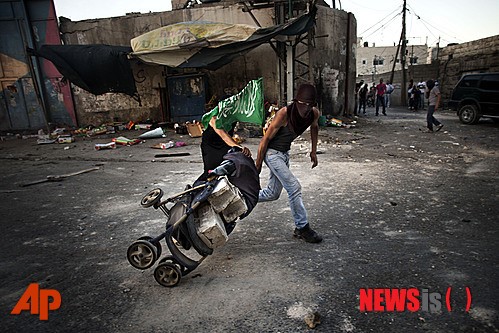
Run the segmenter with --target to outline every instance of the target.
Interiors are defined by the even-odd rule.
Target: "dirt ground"
[[[127,261],[126,252],[129,245],[141,236],[161,234],[166,221],[159,210],[140,207],[140,200],[151,189],[161,187],[167,196],[181,191],[201,173],[202,165],[199,147],[200,139],[169,133],[166,139],[153,139],[139,145],[95,152],[94,143],[107,143],[112,136],[80,139],[70,144],[36,145],[36,139],[13,139],[0,142],[0,207],[2,211],[0,253],[0,327],[3,332],[310,332],[303,318],[316,311],[321,318],[315,332],[498,332],[499,226],[499,124],[486,119],[473,126],[462,125],[451,110],[436,114],[445,125],[441,132],[430,134],[420,132],[425,126],[425,111],[416,113],[400,108],[388,110],[388,116],[375,117],[371,108],[367,117],[360,117],[355,128],[320,128],[319,166],[311,171],[306,134],[292,145],[291,168],[301,182],[311,225],[325,238],[321,244],[308,244],[292,238],[293,224],[285,193],[275,202],[259,204],[249,217],[239,222],[226,245],[218,249],[174,288],[165,288],[156,283],[153,276],[154,267],[144,271],[134,269]],[[442,295],[440,311],[360,312],[359,307],[360,288],[411,288]],[[9,314],[30,283],[39,283],[41,289],[57,289],[63,299],[60,308],[50,312],[47,322],[25,310],[19,315]],[[165,152],[189,152],[190,156],[157,158],[153,155],[166,151],[151,150],[150,145],[170,140],[187,142],[187,146],[171,149]],[[43,178],[95,167],[100,169],[56,182],[47,182],[26,187],[19,186]],[[472,293],[471,311],[465,312],[467,286]],[[259,139],[251,138],[246,143],[255,155]],[[266,185],[268,170],[265,166],[260,177],[262,186]],[[452,312],[447,311],[445,299],[449,287]],[[124,132],[116,135],[132,137],[137,133]]]

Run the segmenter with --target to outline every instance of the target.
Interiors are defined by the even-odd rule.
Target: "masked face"
[[[305,103],[300,101],[297,101],[297,106],[298,112],[302,118],[306,118],[309,116],[312,111],[313,106],[309,103]]]

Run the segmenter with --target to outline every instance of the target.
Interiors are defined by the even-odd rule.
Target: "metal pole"
[[[401,105],[406,107],[407,103],[407,97],[406,80],[407,82],[406,75],[405,63],[406,61],[406,0],[404,0],[403,4],[402,29],[402,44],[400,57],[401,59],[402,72],[401,93]]]

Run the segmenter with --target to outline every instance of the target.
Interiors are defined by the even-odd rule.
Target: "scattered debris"
[[[134,129],[137,130],[142,130],[147,129],[145,130],[150,130],[152,126],[152,124],[135,124]]]
[[[130,139],[120,136],[122,137],[114,138],[113,137],[112,141],[120,145],[126,145],[128,146],[143,142],[139,139]]]
[[[24,184],[19,185],[23,187],[29,186],[46,182],[61,181],[69,177],[74,176],[93,171],[99,170],[101,168],[97,167],[93,167],[93,168],[83,170],[67,174],[59,175],[50,175],[48,176],[44,179]]]
[[[111,143],[101,144],[95,144],[95,150],[108,149],[115,149],[116,147],[116,142],[109,142]]]
[[[151,148],[160,149],[166,149],[178,147],[186,146],[186,143],[181,141],[178,142],[170,141],[166,143],[159,143],[155,145],[151,146]]]
[[[321,322],[320,319],[320,314],[317,312],[311,312],[306,315],[304,319],[309,328],[313,329]]]
[[[185,124],[180,124],[176,123],[174,126],[175,133],[178,134],[183,135],[188,134],[187,127]]]
[[[70,135],[60,135],[59,137],[58,135],[57,141],[59,144],[66,143],[71,143],[75,141],[74,137]]]
[[[173,157],[188,156],[191,154],[186,152],[182,152],[180,153],[173,153],[159,154],[155,154],[154,156],[155,158],[166,157]]]
[[[192,122],[194,123],[187,122],[186,125],[187,131],[190,136],[194,138],[199,137],[201,137],[203,132],[203,127],[201,123],[197,121]]]
[[[357,123],[355,120],[348,123],[339,119],[333,118],[329,119],[326,119],[325,124],[326,126],[331,127],[354,128],[355,128]]]
[[[163,129],[160,127],[157,128],[153,130],[151,130],[140,135],[138,138],[141,139],[159,138],[167,136],[164,133]]]
[[[46,138],[42,139],[38,139],[37,142],[38,145],[45,144],[52,144],[56,142],[56,140],[54,139],[49,139]]]

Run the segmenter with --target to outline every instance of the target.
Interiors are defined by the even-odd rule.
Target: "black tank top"
[[[278,151],[285,152],[289,151],[291,147],[291,143],[297,136],[296,134],[291,131],[288,127],[289,126],[282,126],[284,127],[280,127],[277,133],[271,140],[268,145],[268,148],[274,149]]]
[[[296,105],[296,101],[286,108],[288,122],[286,126],[281,127],[276,134],[271,140],[268,145],[268,148],[274,149],[283,152],[289,151],[291,147],[291,142],[304,132],[312,123],[314,118],[314,112],[310,112],[306,118],[302,118],[298,112]],[[295,128],[293,128],[293,124],[295,124]]]

